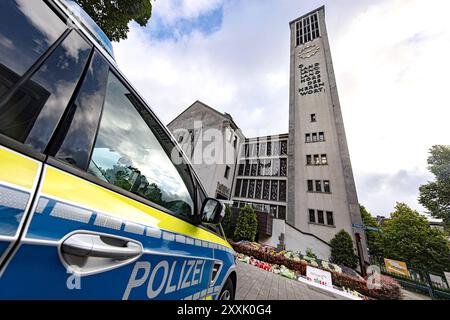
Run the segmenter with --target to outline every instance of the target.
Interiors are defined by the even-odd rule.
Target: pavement
[[[238,282],[236,296],[236,300],[347,300],[344,298],[330,293],[326,293],[300,282],[286,278],[251,265],[240,262],[237,262]]]
[[[325,292],[314,287],[294,280],[289,279],[273,273],[245,263],[237,262],[238,282],[236,296],[236,300],[346,300],[346,298],[329,292]],[[406,290],[402,290],[403,300],[430,300],[430,297]]]
[[[428,296],[420,294],[415,292],[409,291],[402,289],[402,292],[403,300],[430,300],[432,299]]]

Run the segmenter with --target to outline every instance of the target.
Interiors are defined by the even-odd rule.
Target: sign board
[[[450,272],[444,272],[445,277],[448,285],[450,288]]]
[[[217,184],[217,192],[222,195],[228,198],[230,194],[230,189],[226,186],[222,184],[219,181]]]
[[[372,231],[380,231],[379,228],[374,227],[366,226],[362,224],[352,224],[352,227],[356,229],[360,229]]]
[[[333,287],[324,286],[307,280],[302,277],[299,277],[298,280],[299,281],[309,286],[312,286],[316,288],[321,292],[322,292],[328,295],[332,294],[333,297],[339,296],[345,299],[352,300],[364,300],[360,297],[347,292],[336,289]]]
[[[385,263],[386,270],[389,272],[394,273],[405,276],[410,276],[407,266],[405,262],[398,261],[390,259],[384,259]]]
[[[444,288],[448,288],[446,282],[445,284],[445,280],[439,275],[431,274],[429,274],[430,279],[432,283],[439,285],[439,286]]]
[[[308,266],[307,265],[306,276],[307,280],[315,283],[329,287],[333,287],[331,273],[326,271]]]

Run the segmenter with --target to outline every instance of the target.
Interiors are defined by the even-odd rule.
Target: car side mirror
[[[201,213],[201,222],[206,224],[215,225],[219,225],[221,222],[225,214],[225,207],[219,200],[211,198],[207,198],[203,203]]]

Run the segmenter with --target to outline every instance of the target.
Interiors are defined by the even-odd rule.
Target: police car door
[[[0,298],[107,299],[198,299],[217,294],[219,289],[212,276],[213,267],[221,264],[214,259],[213,250],[228,250],[228,244],[220,237],[194,224],[192,220],[198,210],[197,194],[187,165],[173,163],[170,154],[172,143],[162,126],[129,87],[126,82],[78,30],[62,30],[55,44],[46,51],[27,78],[9,98],[9,102],[21,101],[19,94],[24,95],[35,113],[23,139],[14,135],[18,130],[2,131],[1,134],[11,137],[32,148],[44,163],[2,148],[1,188],[14,187],[14,199],[21,203],[7,206],[20,224],[6,223],[12,236],[2,235],[4,252],[0,280]],[[33,13],[27,2],[9,0],[3,3],[14,4],[23,17]],[[10,114],[21,109],[8,103]]]
[[[195,189],[189,183],[189,170],[185,169],[183,177],[159,141],[168,137],[156,137],[163,133],[159,124],[100,55],[95,51],[91,56],[90,66],[77,97],[66,113],[65,120],[70,119],[69,129],[64,131],[60,138],[55,138],[50,153],[55,153],[45,166],[34,209],[20,246],[1,280],[1,284],[15,289],[13,297],[116,299],[166,299],[203,298],[212,293],[210,287],[214,260],[213,250],[224,240],[190,222],[196,210]],[[23,286],[13,285],[19,274]],[[95,119],[101,117],[99,126]]]
[[[74,87],[83,67],[83,51],[80,52],[80,60],[78,64],[71,63],[66,67],[71,72],[60,78],[66,84],[65,88],[57,93],[56,85],[50,82],[56,78],[47,77],[42,67],[49,56],[60,45],[70,32],[65,22],[42,1],[5,0],[0,2],[0,276],[1,278],[17,247],[40,180],[45,158],[42,145],[49,138],[44,135],[37,136],[32,130],[35,124],[39,122],[41,129],[43,124],[51,131],[54,118],[38,121],[38,117],[43,109],[55,104],[56,99],[63,103]],[[2,285],[0,280],[0,293],[6,292]],[[57,109],[53,116],[58,117]],[[62,74],[55,72],[56,77]]]

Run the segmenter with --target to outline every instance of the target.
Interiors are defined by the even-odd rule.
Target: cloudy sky
[[[425,211],[417,202],[418,186],[433,178],[428,172],[426,162],[428,149],[435,144],[450,144],[450,107],[449,103],[450,45],[450,24],[448,20],[450,0],[308,0],[158,0],[154,2],[153,18],[145,29],[133,23],[127,39],[115,45],[115,53],[119,66],[166,124],[196,100],[200,100],[223,112],[229,112],[247,136],[288,132],[289,60],[289,21],[324,4],[333,58],[354,172],[360,200],[374,215],[389,215],[397,201],[405,202],[419,211]]]

